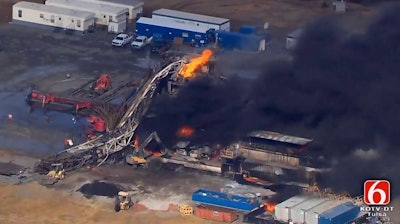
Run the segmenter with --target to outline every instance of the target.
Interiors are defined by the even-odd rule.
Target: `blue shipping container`
[[[351,202],[347,202],[331,209],[323,213],[319,216],[319,219],[318,224],[346,224],[357,218],[358,215],[360,211],[360,208],[352,203]]]
[[[257,28],[255,26],[251,26],[246,25],[242,26],[239,29],[239,33],[246,34],[255,34],[257,32]]]
[[[262,206],[256,198],[248,198],[235,195],[229,195],[224,193],[206,190],[204,189],[200,189],[192,194],[192,199],[193,201],[216,206],[228,208],[236,210],[244,211],[249,212],[247,211],[252,211]]]
[[[234,32],[221,31],[217,30],[219,31],[216,31],[218,37],[217,38],[218,46],[224,49],[231,50],[235,50],[254,51],[258,51],[262,40],[265,40],[266,43],[268,43],[272,40],[268,32],[264,36],[258,35],[246,34]]]
[[[207,41],[207,29],[203,27],[195,27],[188,25],[171,22],[170,21],[156,20],[151,18],[141,17],[136,23],[136,35],[141,35],[149,37],[153,36],[153,34],[157,34],[161,35],[164,40],[172,41],[176,38],[182,38],[184,42],[189,43],[193,41],[197,44],[205,44]]]

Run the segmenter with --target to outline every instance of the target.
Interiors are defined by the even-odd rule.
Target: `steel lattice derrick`
[[[161,79],[165,78],[169,75],[177,74],[186,62],[185,60],[179,60],[168,65],[159,72],[151,77],[141,86],[133,99],[129,104],[129,107],[122,117],[115,130],[110,133],[103,134],[91,140],[75,146],[40,161],[36,168],[45,170],[49,169],[49,163],[61,163],[65,164],[68,170],[72,170],[84,165],[88,161],[94,161],[90,158],[99,150],[101,153],[102,157],[97,159],[103,159],[97,164],[99,166],[108,159],[108,156],[121,150],[131,143],[136,129],[149,108],[152,99]]]

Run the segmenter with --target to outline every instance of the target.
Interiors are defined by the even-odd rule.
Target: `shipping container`
[[[176,38],[182,38],[184,42],[188,43],[192,43],[193,41],[197,44],[206,44],[208,39],[208,29],[203,27],[195,27],[183,24],[179,24],[172,22],[168,21],[156,20],[151,18],[141,17],[136,23],[136,35],[141,35],[149,37],[153,36],[155,34],[161,35],[164,40],[172,41]]]
[[[236,211],[234,210],[218,207],[216,206],[206,205],[200,204],[202,205],[197,205],[195,208],[195,215],[200,218],[216,221],[230,223],[238,219],[238,215]]]
[[[162,8],[152,12],[152,18],[165,21],[169,21],[180,24],[188,25],[196,27],[203,27],[207,29],[221,30],[230,31],[230,19],[216,17],[205,15],[197,14],[186,12]]]
[[[247,212],[252,211],[262,206],[262,205],[257,197],[251,198],[234,195],[218,192],[202,189],[200,189],[192,194],[192,200],[199,203],[228,208]]]
[[[239,33],[246,34],[255,34],[257,31],[257,27],[253,26],[244,25],[239,28]]]
[[[308,224],[318,224],[318,222],[320,214],[321,214],[337,206],[346,202],[348,202],[348,200],[346,201],[333,200],[329,200],[315,207],[310,210],[306,211],[305,216],[305,222]]]
[[[290,209],[295,206],[309,199],[309,197],[305,196],[295,196],[291,198],[276,205],[275,210],[275,217],[280,221],[288,222],[288,221],[290,217]]]
[[[330,199],[324,198],[310,198],[310,199],[299,204],[295,206],[290,209],[290,215],[289,219],[295,223],[304,223],[305,221],[305,212],[329,200]]]
[[[216,33],[216,41],[218,46],[224,49],[231,50],[254,51],[262,51],[266,49],[266,45],[272,40],[270,40],[270,36],[269,34],[259,35],[245,34],[236,32],[229,32],[217,30]]]
[[[352,203],[353,202],[347,202],[343,204],[342,204],[331,209],[325,212],[320,215],[318,224],[346,224],[357,218],[357,217],[360,212],[360,208]]]

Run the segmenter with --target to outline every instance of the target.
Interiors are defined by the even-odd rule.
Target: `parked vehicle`
[[[169,50],[171,46],[170,42],[164,39],[163,39],[161,35],[153,35],[153,39],[151,43],[151,52],[159,54]]]
[[[128,35],[129,34],[118,34],[112,41],[112,46],[121,47],[123,47],[130,43],[132,41],[133,37]]]
[[[145,36],[137,36],[133,42],[131,44],[132,49],[137,50],[141,49],[145,47],[151,43],[152,38],[148,38]]]

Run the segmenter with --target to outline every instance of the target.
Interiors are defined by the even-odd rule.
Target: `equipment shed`
[[[18,22],[36,24],[49,26],[53,27],[79,31],[83,32],[89,29],[94,23],[94,14],[86,11],[76,10],[69,9],[53,6],[22,1],[17,3],[13,5],[13,21]]]
[[[230,20],[225,18],[216,17],[204,15],[173,10],[163,8],[153,11],[152,18],[166,21],[166,20],[197,27],[204,27],[208,29],[222,30],[226,31],[230,31]]]
[[[113,22],[116,23],[125,23],[126,27],[126,15],[128,12],[127,8],[120,7],[107,5],[100,2],[88,2],[76,0],[45,0],[45,4],[69,9],[78,10],[82,10],[95,13],[95,25],[108,25]]]
[[[143,7],[144,3],[140,1],[134,0],[82,0],[84,1],[91,2],[95,2],[100,3],[106,5],[115,6],[125,8],[129,9],[128,10],[128,18],[129,22],[133,22],[139,18],[142,15],[143,11]]]
[[[182,38],[184,42],[189,43],[193,41],[197,44],[206,44],[207,40],[207,36],[208,28],[204,27],[196,27],[189,25],[176,23],[171,21],[164,21],[151,18],[141,17],[136,23],[136,35],[143,35],[149,37],[153,36],[155,34],[161,35],[163,39],[171,41],[177,38]]]

